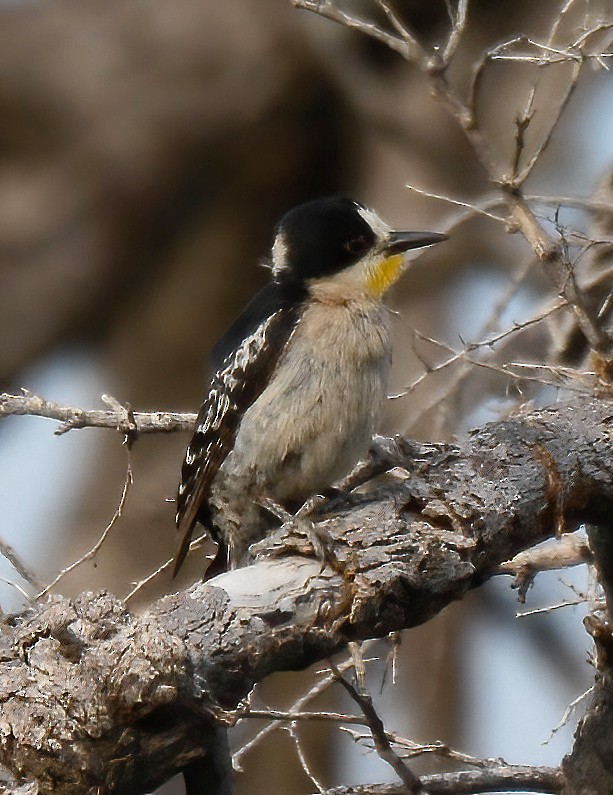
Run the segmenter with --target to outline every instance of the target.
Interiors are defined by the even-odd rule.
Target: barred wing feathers
[[[209,532],[213,530],[208,498],[213,480],[232,448],[243,414],[264,390],[279,358],[300,316],[302,295],[272,282],[260,291],[215,348],[213,354],[217,364],[208,395],[199,412],[193,437],[186,451],[178,493],[176,523],[182,540],[174,563],[174,575],[178,571],[188,552],[194,526],[197,521],[201,522]]]

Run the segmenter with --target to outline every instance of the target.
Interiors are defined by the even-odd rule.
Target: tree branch
[[[403,784],[403,792],[408,795],[422,791],[422,783],[419,778],[394,750],[386,733],[384,725],[373,705],[372,699],[364,684],[358,688],[354,687],[350,682],[345,679],[336,666],[332,665],[332,671],[336,676],[337,680],[360,708],[369,727],[375,748],[380,758],[391,766]]]
[[[480,793],[519,791],[526,791],[542,793],[558,793],[562,791],[564,779],[562,773],[554,768],[513,765],[497,765],[478,770],[432,774],[421,776],[422,790],[430,795],[476,795]],[[373,786],[339,787],[328,790],[324,795],[405,795],[406,790],[397,785],[384,785],[378,784]]]
[[[488,426],[456,445],[421,445],[399,437],[388,441],[388,460],[408,473],[369,493],[348,495],[338,513],[320,517],[338,561],[334,571],[315,560],[293,554],[287,528],[274,531],[260,546],[254,563],[157,601],[143,615],[130,614],[121,602],[107,594],[84,594],[74,600],[54,596],[4,628],[0,648],[0,764],[39,783],[39,792],[75,795],[97,786],[112,794],[147,792],[209,751],[224,710],[234,708],[258,681],[274,671],[300,668],[336,653],[351,640],[380,636],[427,621],[450,602],[495,574],[502,562],[555,532],[561,518],[569,531],[582,522],[595,522],[613,508],[612,403],[579,398],[544,410],[532,410]]]
[[[456,12],[450,11],[451,27],[446,45],[442,48],[427,48],[394,16],[386,15],[396,33],[390,33],[372,22],[367,22],[340,9],[333,0],[292,0],[295,7],[304,8],[374,38],[403,56],[408,62],[416,64],[429,79],[433,95],[446,109],[462,130],[491,183],[501,190],[506,199],[510,214],[509,230],[521,232],[540,261],[547,276],[558,293],[566,298],[573,308],[578,325],[593,351],[604,358],[603,370],[608,370],[613,353],[613,339],[598,318],[592,314],[577,285],[571,268],[563,255],[563,247],[549,236],[522,194],[522,188],[550,142],[559,121],[576,87],[584,64],[592,56],[604,69],[604,58],[613,56],[610,52],[586,53],[584,49],[591,38],[609,29],[613,24],[599,20],[572,42],[563,47],[553,47],[553,42],[559,32],[560,18],[568,13],[569,3],[565,5],[555,19],[546,43],[540,44],[522,35],[486,51],[474,65],[467,101],[463,100],[448,78],[448,72],[466,24],[468,3],[458,0]],[[509,168],[501,167],[496,160],[489,142],[479,124],[478,101],[486,65],[493,60],[515,60],[519,57],[537,68],[562,61],[571,63],[571,71],[562,94],[554,108],[549,108],[548,126],[522,168],[519,164],[525,152],[525,134],[535,115],[534,102],[538,80],[532,86],[523,112],[516,120],[515,148]],[[512,47],[525,42],[534,49],[534,53],[518,56],[512,52]]]
[[[606,600],[604,609],[586,616],[584,623],[588,633],[592,635],[595,646],[594,664],[596,673],[591,702],[585,715],[578,725],[572,752],[564,758],[562,765],[566,778],[566,785],[562,791],[563,795],[582,795],[588,792],[599,794],[613,792],[613,625],[611,619],[613,612],[613,512],[610,505],[602,504],[588,527],[588,536],[596,567]]]
[[[55,432],[58,436],[72,429],[90,427],[113,428],[124,434],[133,434],[192,430],[196,420],[196,414],[173,412],[133,412],[129,406],[123,405],[113,398],[103,394],[102,400],[113,408],[105,410],[87,410],[59,404],[26,392],[21,395],[0,394],[0,419],[9,416],[37,416],[58,421],[62,424]]]

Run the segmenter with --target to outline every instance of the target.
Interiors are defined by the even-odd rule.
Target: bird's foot
[[[294,554],[317,559],[321,564],[344,576],[347,568],[346,563],[338,557],[335,548],[336,542],[320,522],[315,521],[323,515],[334,512],[338,503],[342,504],[347,499],[347,493],[332,486],[321,493],[311,496],[292,514],[283,505],[268,497],[261,498],[258,503],[261,508],[279,523],[279,527],[266,535],[264,539],[250,546],[250,558],[262,555],[269,557],[280,557]]]
[[[345,503],[350,495],[345,490],[332,486],[308,498],[298,509],[294,515],[296,517],[319,517],[328,514],[332,514],[338,511]]]
[[[257,502],[259,507],[273,518],[282,524],[292,520],[293,514],[287,510],[284,506],[273,499],[269,497],[262,497]]]
[[[327,565],[334,571],[338,573],[344,573],[344,564],[337,556],[334,548],[335,541],[321,524],[316,524],[309,516],[310,511],[305,502],[304,509],[289,517],[278,529],[261,541],[251,546],[249,556],[254,557],[261,555],[268,557],[281,557],[291,555],[297,555],[314,558],[321,562],[323,568]]]

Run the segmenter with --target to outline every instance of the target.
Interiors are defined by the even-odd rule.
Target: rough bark
[[[479,430],[457,444],[420,445],[396,436],[387,447],[386,465],[402,466],[405,473],[363,494],[352,494],[316,524],[332,541],[336,561],[331,568],[290,549],[287,530],[271,532],[253,564],[159,600],[141,615],[130,614],[113,595],[85,593],[73,601],[57,596],[4,625],[0,650],[0,762],[23,780],[37,780],[40,793],[136,793],[148,791],[208,751],[223,710],[235,707],[255,683],[274,671],[301,668],[342,648],[350,640],[379,636],[425,622],[445,606],[496,573],[501,562],[558,531],[571,531],[584,522],[602,526],[613,511],[613,403],[582,398],[541,410],[529,410]],[[611,791],[585,788],[586,756],[579,746],[564,767],[569,782],[575,770],[580,783],[568,784],[564,794]],[[608,675],[600,678],[606,704],[612,700]],[[600,730],[610,749],[611,719]],[[303,544],[300,526],[290,543]]]
[[[595,652],[593,663],[596,670],[593,696],[587,712],[576,729],[574,749],[562,762],[566,780],[562,795],[596,795],[613,792],[613,626],[611,622],[613,603],[613,512],[610,505],[604,505],[599,524],[588,527],[588,535],[595,558],[598,577],[604,591],[606,602],[606,610],[587,616],[584,622],[587,630],[594,639]]]

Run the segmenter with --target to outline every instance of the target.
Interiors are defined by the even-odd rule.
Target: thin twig
[[[426,197],[436,199],[457,206],[466,208],[472,211],[471,215],[482,215],[498,222],[506,224],[508,220],[506,216],[497,215],[489,211],[488,207],[503,203],[500,197],[492,197],[479,204],[465,200],[455,199],[447,195],[431,192],[413,185],[406,183],[405,187],[413,192],[417,193]],[[450,226],[445,224],[445,230],[450,232]]]
[[[606,201],[595,199],[592,197],[548,195],[526,194],[523,196],[527,201],[555,206],[566,206],[596,213],[604,213],[611,214],[612,210],[611,204]]]
[[[78,559],[60,571],[56,577],[44,588],[38,594],[36,598],[41,599],[69,573],[85,562],[94,558],[102,546],[114,526],[121,516],[127,499],[130,488],[133,482],[133,473],[131,459],[131,455],[127,436],[124,443],[127,457],[126,472],[119,503],[112,517],[99,538],[92,548]]]
[[[366,21],[353,16],[338,8],[329,0],[291,0],[295,8],[306,10],[340,24],[350,29],[355,30],[376,39],[401,55],[407,60],[417,62],[424,56],[420,46],[416,41],[390,33],[375,23]]]
[[[594,686],[592,685],[572,701],[568,705],[560,721],[552,730],[548,738],[543,743],[543,745],[548,744],[557,732],[561,730],[568,722],[572,714],[578,705],[590,695],[594,691]]]
[[[424,793],[431,795],[476,795],[487,792],[529,791],[535,793],[555,794],[562,791],[565,781],[565,777],[559,768],[498,764],[479,770],[427,774],[420,777]],[[358,787],[337,787],[328,791],[323,795],[379,795],[402,795],[406,791],[397,785],[376,784]]]
[[[509,206],[515,222],[541,262],[546,274],[559,294],[564,296],[573,308],[580,328],[593,350],[608,356],[613,348],[613,341],[606,333],[587,307],[582,294],[573,278],[569,278],[569,267],[564,257],[562,245],[554,241],[547,233],[524,198],[513,191],[509,196]]]
[[[21,559],[10,544],[0,539],[0,553],[5,559],[9,561],[14,569],[19,575],[24,580],[33,587],[37,591],[44,587],[42,583],[25,563]]]
[[[293,721],[289,727],[285,727],[293,739],[299,761],[304,772],[316,788],[319,793],[325,793],[326,789],[316,775],[308,761],[299,737],[297,724]]]
[[[369,693],[365,691],[360,692],[349,682],[343,677],[340,671],[334,664],[330,663],[332,671],[341,685],[360,708],[366,719],[371,732],[376,751],[382,760],[388,763],[405,786],[408,793],[416,793],[422,791],[422,786],[419,778],[394,751],[386,734],[384,725],[374,707]]]
[[[453,57],[458,47],[466,26],[468,9],[468,0],[457,0],[457,9],[455,13],[450,13],[451,29],[446,45],[443,51],[442,59],[444,64],[448,65]],[[450,5],[449,10],[451,11]]]
[[[414,329],[414,335],[428,342],[451,354],[449,358],[437,365],[427,367],[426,372],[416,379],[401,392],[392,396],[393,399],[404,397],[412,391],[430,374],[444,369],[457,361],[469,363],[474,366],[491,371],[518,381],[530,381],[548,386],[561,387],[583,394],[593,394],[597,388],[606,389],[610,388],[608,383],[604,381],[596,371],[583,371],[571,367],[547,365],[528,362],[510,362],[498,364],[476,358],[470,355],[467,349],[457,350],[446,343],[428,336]]]
[[[474,366],[466,361],[445,379],[443,392],[434,394],[430,399],[425,401],[418,413],[411,416],[410,427],[414,427],[431,411],[436,408],[441,416],[446,418],[451,416],[451,411],[455,410],[458,401],[453,400],[474,370]],[[502,314],[532,271],[534,261],[531,257],[525,261],[515,273],[512,280],[499,296],[497,300],[493,305],[490,315],[481,328],[479,336],[491,335],[498,328]],[[483,352],[486,358],[494,355],[494,348],[488,347]],[[515,338],[507,337],[509,344]],[[496,352],[501,353],[500,346]]]
[[[523,184],[549,142],[554,129],[565,107],[576,84],[576,78],[574,78],[571,90],[562,98],[555,115],[549,126],[549,133],[543,139],[540,146],[536,149],[530,161],[520,175],[519,170],[519,164],[524,142],[524,134],[534,115],[534,102],[538,86],[541,79],[542,72],[539,70],[529,92],[528,98],[523,112],[516,122],[518,128],[516,142],[516,148],[512,170],[511,181],[516,186]],[[562,19],[569,11],[575,0],[567,0],[566,6],[556,15],[547,40],[547,46],[552,47]]]
[[[580,598],[582,599],[571,600],[560,602],[543,607],[533,609],[526,611],[516,613],[514,617],[519,618],[528,617],[536,615],[548,614],[558,609],[570,606],[576,606],[587,602],[587,598]]]
[[[332,672],[327,673],[318,681],[303,695],[294,702],[288,711],[291,712],[301,712],[305,706],[311,702],[336,682],[336,677]],[[252,739],[248,741],[233,754],[233,766],[235,770],[241,771],[241,762],[245,755],[258,745],[271,733],[280,728],[281,724],[279,721],[273,721],[267,726],[260,730]],[[343,672],[349,669],[353,666],[353,661],[349,658],[337,664],[338,670]],[[370,648],[376,641],[368,641],[363,646]]]
[[[516,168],[511,180],[511,184],[516,188],[522,186],[535,167],[541,156],[548,146],[561,116],[568,104],[577,84],[582,65],[582,62],[578,62],[574,61],[570,77],[566,83],[564,92],[555,109],[548,117],[548,128],[540,143],[534,151],[528,162],[518,174]],[[520,153],[522,152],[518,152],[517,161],[518,166]],[[527,117],[527,125],[532,117],[532,116]]]
[[[34,601],[34,597],[30,594],[18,583],[14,581],[4,577],[0,577],[0,582],[2,582],[18,591],[25,599],[29,603]],[[0,615],[2,615],[1,608],[0,610]]]
[[[386,735],[389,741],[402,750],[401,757],[413,759],[423,755],[434,755],[460,764],[478,767],[485,767],[499,763],[500,759],[482,759],[451,748],[447,745],[439,741],[428,743],[419,743],[392,732],[387,732]],[[362,733],[347,727],[340,727],[343,732],[351,736],[354,741],[372,745],[373,740],[371,735]]]
[[[387,0],[376,0],[377,5],[384,13],[392,26],[405,42],[412,48],[414,48],[414,52],[419,56],[421,49],[418,41],[415,35],[398,15]]]
[[[433,338],[416,329],[412,330],[413,336],[447,351],[451,355],[438,364],[432,365],[427,364],[420,355],[418,351],[414,351],[425,367],[425,371],[400,392],[390,396],[390,400],[404,397],[415,390],[429,375],[445,369],[458,362],[465,362],[473,366],[488,366],[487,360],[477,360],[468,355],[479,349],[493,350],[496,345],[520,332],[533,327],[563,308],[566,304],[562,302],[555,304],[537,316],[522,322],[514,324],[512,328],[507,329],[484,340],[468,343],[460,350],[455,349],[451,346],[439,340]],[[508,368],[521,366],[530,367],[541,367],[527,363],[512,363],[489,366],[506,375],[514,375]]]
[[[258,709],[254,709],[249,706],[238,710],[233,714],[240,719],[254,719],[287,722],[321,722],[332,722],[352,724],[367,726],[367,722],[365,718],[361,716],[325,711],[317,712],[294,710]]]
[[[552,46],[558,33],[560,27],[565,18],[570,12],[576,0],[566,0],[565,4],[558,12],[551,28],[547,41],[548,45]]]
[[[124,603],[129,602],[139,591],[164,572],[170,569],[176,558],[173,556],[160,565],[144,578],[133,584],[133,588],[123,599]],[[189,548],[190,553],[201,547],[208,536],[204,534],[191,541]]]

